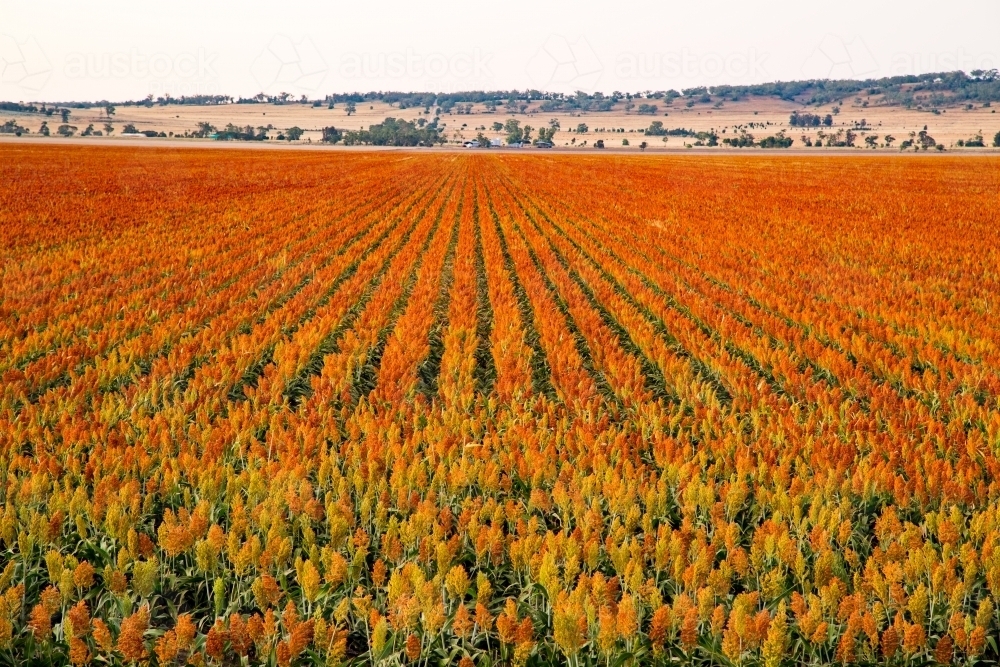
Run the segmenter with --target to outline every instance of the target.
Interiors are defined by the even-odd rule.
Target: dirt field
[[[939,112],[883,106],[863,106],[864,102],[845,100],[831,127],[801,129],[789,125],[789,115],[796,110],[822,115],[833,113],[833,105],[806,107],[796,103],[762,97],[726,103],[717,108],[714,104],[698,104],[688,109],[680,100],[669,106],[658,100],[655,116],[624,111],[622,103],[610,112],[542,112],[534,102],[524,113],[507,114],[501,106],[494,114],[475,104],[471,114],[444,113],[441,117],[448,141],[457,143],[473,138],[481,131],[490,138],[503,136],[491,129],[494,122],[502,123],[512,117],[535,128],[548,125],[550,119],[558,119],[561,129],[555,139],[557,147],[588,148],[601,138],[607,147],[621,147],[626,139],[632,151],[645,139],[651,148],[683,149],[695,139],[684,137],[647,137],[641,133],[653,120],[661,121],[665,127],[718,132],[721,140],[745,130],[759,139],[783,131],[795,140],[793,147],[806,148],[803,135],[816,142],[818,130],[828,134],[855,128],[863,119],[868,130],[856,129],[858,146],[865,147],[864,137],[875,134],[881,147],[887,134],[896,138],[892,150],[912,134],[925,129],[937,142],[951,149],[981,132],[988,146],[1000,128],[1000,119],[995,108],[948,108]],[[294,125],[305,130],[301,143],[319,142],[322,127],[334,126],[342,130],[363,129],[390,116],[405,119],[434,118],[421,108],[401,109],[376,101],[370,104],[358,104],[356,113],[348,115],[342,103],[331,109],[298,104],[259,104],[208,106],[119,107],[110,121],[116,130],[111,137],[117,137],[126,123],[133,123],[139,130],[154,130],[175,136],[195,131],[199,122],[207,122],[221,129],[229,123],[239,126],[273,126],[272,137]],[[77,128],[77,136],[90,124],[100,131],[108,121],[102,109],[94,108],[87,110],[73,110],[69,123]],[[12,119],[35,133],[43,120],[47,120],[52,131],[61,124],[58,116],[44,117],[37,114],[6,113],[0,114],[0,122]],[[581,123],[587,126],[587,132],[576,131]]]

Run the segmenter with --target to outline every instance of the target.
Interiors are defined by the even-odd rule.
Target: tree
[[[520,127],[520,123],[518,120],[511,118],[504,125],[502,129],[507,133],[506,140],[508,144],[512,144],[521,142],[523,137],[523,132]]]
[[[605,147],[603,139],[599,140],[596,140],[595,147],[599,149],[604,149]]]
[[[62,124],[58,127],[57,132],[60,136],[69,137],[73,136],[78,128],[67,124]]]
[[[25,133],[30,133],[30,131],[26,128],[17,124],[16,120],[9,120],[0,125],[0,134],[15,134],[16,136],[20,136]]]
[[[296,141],[300,139],[304,132],[305,131],[296,126],[287,129],[285,133],[286,139],[289,141]]]
[[[648,146],[647,142],[643,141],[639,146],[642,151],[644,151],[647,147]]]
[[[211,135],[216,132],[216,127],[207,122],[198,122],[198,130],[195,132],[196,136],[203,138],[207,138]]]
[[[958,145],[961,146],[963,145],[967,147],[985,147],[984,137],[980,132],[971,138],[965,141],[959,140]]]
[[[346,103],[345,107],[348,116],[349,116],[356,112],[356,105],[352,100]]]
[[[125,134],[137,134],[139,133],[135,125],[131,123],[127,123],[124,127],[122,133]]]
[[[94,125],[92,124],[88,124],[88,125],[82,133],[81,136],[92,136],[94,133]]]
[[[104,106],[104,110],[106,117],[110,120],[111,116],[113,116],[116,112],[116,107],[112,104],[109,103]]]
[[[50,130],[47,121],[43,121],[40,127],[38,132],[43,136],[50,136]]]
[[[540,141],[552,143],[555,135],[558,130],[558,122],[556,127],[551,127],[547,128],[543,127],[538,129],[538,140]]]
[[[1000,147],[1000,131],[998,131],[994,137],[993,140],[993,146],[996,147]]]
[[[579,123],[581,124],[578,124],[576,129],[577,133],[587,133],[589,129],[587,125],[583,123]]]
[[[629,146],[629,142],[627,138],[622,140],[622,146]]]
[[[645,134],[651,136],[663,136],[667,134],[667,131],[664,129],[662,121],[653,121],[647,129],[645,130]]]
[[[71,113],[69,109],[63,108],[59,109],[63,124],[68,123],[69,119]]]
[[[322,142],[326,143],[335,144],[339,142],[342,138],[342,133],[336,128],[331,126],[322,128]]]
[[[885,145],[890,148],[892,144],[896,139],[894,136],[890,135],[885,135],[884,139]]]

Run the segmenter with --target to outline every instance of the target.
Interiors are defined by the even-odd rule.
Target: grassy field
[[[1000,203],[1000,159],[647,156],[429,152],[214,151],[2,143],[0,158],[0,665],[320,665],[662,665],[995,664],[1000,623],[1000,342],[997,213]]]

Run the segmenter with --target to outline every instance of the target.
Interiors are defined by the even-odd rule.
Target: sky
[[[207,0],[50,0],[42,6],[22,0],[0,0],[0,101],[88,101],[205,94],[244,96],[285,93],[317,99],[331,93],[378,90],[445,92],[482,89],[536,89],[554,92],[631,92],[813,78],[859,78],[1000,67],[1000,0],[905,1],[833,0],[829,2],[698,0],[520,0],[465,2],[454,0],[282,0],[246,0],[238,3]]]

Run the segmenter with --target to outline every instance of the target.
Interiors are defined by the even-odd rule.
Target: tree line
[[[445,143],[445,139],[436,121],[427,122],[423,119],[419,119],[415,122],[388,117],[381,123],[369,125],[368,129],[341,131],[334,127],[325,127],[322,131],[322,141],[326,143],[352,145],[395,146],[405,147],[428,146]]]
[[[831,127],[833,124],[833,117],[830,113],[822,117],[818,114],[795,111],[791,114],[789,122],[792,127],[817,127],[821,126]]]
[[[822,104],[837,101],[851,95],[883,95],[884,103],[894,105],[916,104],[922,100],[933,103],[1000,102],[1000,75],[996,69],[978,70],[957,71],[863,79],[810,79],[747,85],[700,86],[678,90],[647,90],[628,92],[615,91],[611,93],[578,91],[568,94],[529,89],[455,91],[451,92],[416,92],[380,91],[331,93],[315,100],[303,95],[297,97],[287,92],[272,94],[262,92],[250,97],[234,97],[227,95],[153,96],[116,103],[123,106],[252,104],[259,103],[325,105],[332,109],[336,104],[380,102],[398,106],[402,109],[413,107],[450,109],[459,104],[485,104],[494,110],[499,107],[515,108],[522,104],[541,102],[542,111],[570,110],[607,111],[623,100],[628,111],[635,106],[633,100],[673,100],[681,97],[689,104],[757,97],[771,97],[808,104]],[[39,112],[37,104],[10,102],[0,102],[0,111]],[[104,105],[108,102],[76,102],[58,103],[67,108],[87,108]]]

